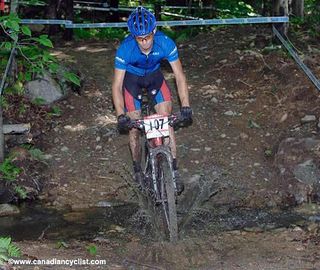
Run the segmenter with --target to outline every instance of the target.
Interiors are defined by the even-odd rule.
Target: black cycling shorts
[[[136,111],[137,110],[141,110],[142,93],[142,89],[147,89],[148,97],[152,99],[153,104],[157,104],[168,101],[171,101],[171,92],[169,87],[163,76],[162,72],[158,68],[158,70],[145,76],[138,76],[126,71],[123,84],[123,93],[125,106],[125,110],[128,112]]]

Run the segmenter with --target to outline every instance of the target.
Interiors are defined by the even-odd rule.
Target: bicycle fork
[[[158,187],[157,178],[157,171],[156,167],[157,163],[156,164],[157,156],[160,154],[164,155],[167,160],[169,164],[170,170],[172,173],[174,187],[176,191],[176,185],[175,176],[173,168],[173,158],[170,150],[168,146],[162,146],[159,146],[158,147],[149,149],[149,154],[152,172],[152,180],[153,188],[155,192],[156,196],[156,201],[160,201],[161,199],[160,192]]]

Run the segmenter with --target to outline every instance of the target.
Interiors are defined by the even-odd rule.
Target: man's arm
[[[114,71],[114,76],[112,86],[112,93],[113,101],[115,108],[116,112],[116,116],[118,116],[122,114],[124,114],[124,100],[122,91],[122,87],[125,74],[126,71],[125,70],[117,69],[117,67]]]
[[[188,89],[186,78],[184,73],[182,67],[181,61],[178,59],[178,60],[171,62],[169,62],[171,66],[176,79],[177,86],[178,92],[182,107],[189,106],[190,106],[189,102],[189,98]]]

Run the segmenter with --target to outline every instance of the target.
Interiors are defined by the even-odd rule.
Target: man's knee
[[[170,101],[166,101],[168,102],[163,102],[156,105],[155,108],[156,112],[159,114],[166,115],[171,114],[172,110],[172,102]]]
[[[141,110],[137,110],[135,111],[127,112],[126,115],[132,119],[137,120],[135,119],[140,119],[141,117]]]

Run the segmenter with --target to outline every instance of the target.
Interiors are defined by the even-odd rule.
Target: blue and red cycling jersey
[[[129,35],[121,44],[116,53],[115,60],[115,68],[123,70],[138,76],[144,76],[157,70],[160,68],[160,62],[162,59],[166,59],[170,62],[176,61],[179,57],[177,48],[175,42],[167,36],[160,31],[157,31],[154,36],[153,46],[151,52],[147,55],[143,54],[140,49],[137,42],[133,36]]]

